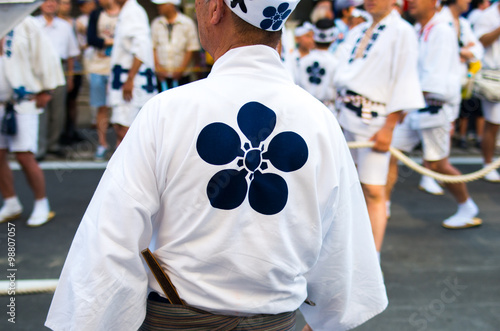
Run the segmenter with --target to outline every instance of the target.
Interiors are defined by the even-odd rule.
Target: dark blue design
[[[238,5],[240,5],[240,7],[243,13],[247,13],[247,8],[244,2],[246,0],[232,0],[230,6],[231,4],[231,8],[235,8]]]
[[[123,73],[128,73],[130,69],[124,69],[119,65],[115,65],[112,69],[112,76],[111,87],[115,90],[119,90],[123,86],[123,82],[121,81],[121,77]],[[153,93],[156,89],[154,77],[154,73],[150,68],[138,73],[140,75],[146,77],[146,84],[140,87],[149,93]]]
[[[239,135],[233,128],[226,124],[218,122],[212,123],[203,128],[198,137],[196,147],[201,158],[209,164],[218,165],[228,164],[236,160],[238,169],[227,169],[217,172],[209,181],[207,187],[207,195],[211,205],[215,208],[227,210],[235,209],[243,203],[248,193],[248,200],[251,207],[256,211],[265,215],[272,215],[280,212],[286,205],[288,198],[288,187],[285,181],[280,175],[268,172],[268,161],[277,169],[284,172],[291,172],[300,169],[306,162],[308,158],[308,148],[306,143],[300,135],[294,132],[287,131],[277,134],[266,146],[265,141],[275,129],[277,119],[274,111],[258,102],[249,102],[240,108],[237,118],[238,125],[241,131],[248,140],[243,145]]]
[[[12,40],[14,36],[14,31],[12,30],[10,31],[9,31],[5,37],[5,47],[4,51],[6,56],[9,58],[12,56]]]
[[[32,92],[27,91],[25,87],[23,86],[21,86],[17,88],[12,89],[15,95],[15,99],[18,101],[24,100],[26,96],[33,94]]]
[[[320,67],[319,63],[316,60],[311,66],[307,67],[306,71],[309,75],[309,81],[311,84],[315,84],[319,85],[322,81],[321,77],[325,75],[326,71],[325,69]]]
[[[263,14],[266,18],[260,23],[260,27],[265,30],[272,28],[272,30],[279,30],[286,18],[290,15],[291,11],[288,3],[282,3],[276,8],[272,6],[267,7],[263,10]]]

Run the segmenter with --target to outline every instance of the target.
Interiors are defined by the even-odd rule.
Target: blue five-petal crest
[[[229,125],[219,122],[212,123],[204,127],[199,134],[196,147],[199,155],[207,163],[220,166],[230,163],[237,159],[237,169],[225,169],[218,172],[209,180],[206,191],[209,201],[214,208],[229,210],[239,207],[248,195],[249,204],[256,211],[265,215],[272,215],[280,212],[286,205],[288,198],[288,187],[286,181],[279,175],[269,171],[268,161],[277,169],[284,172],[291,172],[300,169],[306,162],[308,158],[308,148],[306,142],[299,134],[289,131],[278,133],[266,145],[266,140],[271,134],[275,128],[277,119],[274,111],[258,102],[249,102],[240,108],[237,118],[239,129],[247,139],[243,144],[237,132]]]
[[[263,11],[263,14],[265,18],[260,24],[260,26],[263,30],[267,30],[270,28],[275,31],[280,29],[282,25],[293,10],[287,9],[289,8],[289,4],[285,2],[280,4],[277,8],[270,6],[266,7]]]

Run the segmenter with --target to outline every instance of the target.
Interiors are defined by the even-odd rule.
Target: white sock
[[[461,214],[460,215],[468,218],[472,218],[476,216],[478,214],[479,210],[477,206],[473,200],[469,197],[465,202],[458,205],[458,209],[457,214]]]
[[[379,251],[377,251],[377,255],[379,263],[380,263],[381,259],[381,255]]]
[[[17,196],[14,196],[9,198],[4,199],[4,204],[3,208],[4,208],[7,210],[15,210],[23,208]]]
[[[49,203],[47,198],[45,196],[44,198],[37,200],[35,200],[32,215],[47,215],[50,211]]]

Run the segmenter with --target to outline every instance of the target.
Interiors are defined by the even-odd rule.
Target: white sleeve
[[[487,12],[483,11],[479,17],[474,25],[474,32],[477,38],[479,39],[484,35],[491,32],[498,27],[499,27],[499,24],[492,19],[491,15],[487,15],[486,16]]]
[[[80,50],[78,42],[76,36],[72,27],[70,25],[70,29],[68,33],[68,39],[69,37],[68,46],[68,57],[75,57],[79,55],[80,55]]]
[[[335,214],[331,215],[332,222],[330,227],[324,235],[323,244],[318,260],[315,265],[306,275],[308,286],[308,298],[317,305],[313,306],[303,303],[300,308],[308,324],[316,331],[340,331],[354,328],[381,312],[387,307],[388,301],[376,252],[367,209],[359,181],[348,148],[340,146],[342,152],[338,159],[342,163],[342,169],[339,174],[338,194],[333,202]]]
[[[386,105],[387,113],[411,109],[423,108],[424,104],[421,87],[419,82],[418,67],[418,42],[415,32],[409,27],[405,29],[403,35],[400,35],[395,46],[394,59],[391,70],[391,76],[392,90],[388,101]]]
[[[159,207],[159,199],[155,174],[155,153],[154,125],[156,121],[144,108],[135,120],[123,141],[113,156],[86,211],[75,237],[65,263],[48,315],[46,326],[54,330],[137,330],[142,323],[145,316],[145,306],[148,284],[147,274],[140,252],[150,244],[153,228],[153,219]]]
[[[482,59],[484,55],[484,48],[476,36],[473,32],[471,27],[469,21],[465,19],[461,19],[463,31],[464,39],[465,46],[466,46],[471,43],[473,43],[473,45],[470,49],[474,56],[477,60],[482,60]]]
[[[421,79],[422,91],[440,95],[445,102],[450,99],[448,82],[450,82],[449,75],[457,75],[456,80],[460,81],[459,73],[458,46],[458,41],[453,29],[447,25],[442,24],[434,27],[429,36],[426,49],[420,60]]]
[[[151,34],[146,13],[145,14],[144,10],[134,12],[134,15],[138,15],[134,20],[134,24],[129,24],[131,25],[128,31],[130,34],[131,40],[132,42],[130,52],[138,59],[143,63],[148,65],[152,65],[151,60],[152,50],[153,48],[151,38]]]

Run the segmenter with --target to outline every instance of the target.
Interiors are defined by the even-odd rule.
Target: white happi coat
[[[461,76],[459,55],[457,39],[455,31],[450,25],[437,14],[422,28],[419,23],[414,26],[419,37],[419,49],[418,53],[419,57],[418,64],[420,81],[422,87],[422,91],[431,93],[433,98],[446,102],[444,103],[443,108],[450,122],[456,119],[458,115],[456,110],[456,106],[460,100],[460,80]]]
[[[385,123],[385,116],[391,113],[402,110],[422,108],[424,103],[418,78],[417,65],[417,50],[418,46],[413,27],[403,20],[397,12],[393,11],[378,23],[370,42],[362,58],[354,59],[355,52],[362,37],[371,24],[367,22],[357,26],[350,31],[346,39],[336,53],[339,63],[334,78],[334,85],[340,90],[350,90],[375,102],[385,104],[385,110],[378,109],[379,116],[371,119],[370,125],[365,124],[352,111],[347,109],[341,111],[339,115],[339,121],[342,126],[351,132],[372,135],[378,131]]]
[[[3,71],[11,89],[11,97],[16,101],[14,109],[19,113],[26,114],[36,114],[40,113],[44,110],[36,107],[33,97],[40,92],[46,90],[52,90],[61,85],[65,85],[65,80],[60,59],[56,51],[36,20],[33,16],[28,16],[11,31],[6,36],[4,42]]]
[[[161,293],[159,285],[143,264],[140,252],[150,245],[186,304],[220,314],[275,314],[300,309],[315,331],[343,330],[354,327],[381,312],[388,304],[363,195],[353,162],[339,126],[330,111],[291,80],[276,51],[261,45],[233,48],[216,61],[208,78],[164,92],[145,105],[110,161],[73,241],[45,325],[56,330],[137,330],[143,321],[148,287]],[[307,297],[317,304],[313,307],[302,303]]]
[[[459,17],[459,21],[460,29],[458,36],[458,42],[464,47],[470,44],[470,43],[474,44],[470,49],[476,59],[480,61],[483,59],[484,53],[484,48],[478,39],[474,34],[472,30],[470,22],[464,17]],[[453,16],[448,6],[444,6],[438,15],[440,19],[449,24],[455,31],[454,20]],[[460,62],[460,77],[462,86],[467,83],[468,65],[466,62]],[[458,49],[460,52],[460,44]]]
[[[324,102],[333,102],[336,96],[336,90],[333,83],[333,78],[337,64],[337,59],[327,50],[312,50],[309,54],[299,60],[299,66],[297,74],[297,84],[302,87],[318,99]]]
[[[136,0],[127,0],[120,12],[116,26],[114,41],[111,57],[111,68],[109,100],[109,105],[112,107],[128,103],[123,98],[123,93],[121,88],[128,76],[128,71],[132,65],[134,57],[140,60],[142,64],[138,72],[134,78],[134,85],[132,99],[131,101],[135,107],[139,108],[143,106],[150,98],[156,94],[156,79],[154,73],[154,63],[152,43],[147,15],[143,7],[138,4]]]
[[[499,8],[500,4],[497,2],[492,4],[489,8],[485,9],[478,19],[474,26],[474,32],[478,39],[484,35],[491,32],[500,26],[500,12]],[[485,54],[483,60],[483,67],[487,69],[500,69],[500,38],[497,38],[490,46],[485,49]]]

